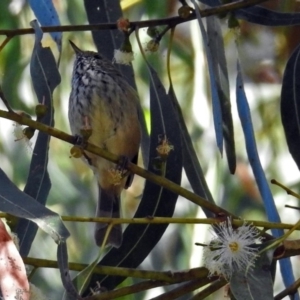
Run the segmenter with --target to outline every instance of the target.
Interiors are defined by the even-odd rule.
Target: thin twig
[[[84,298],[84,299],[89,300],[109,300],[119,298],[127,295],[134,294],[145,291],[149,289],[156,288],[156,287],[168,285],[168,283],[161,281],[143,281],[143,282],[120,288],[116,290],[105,292],[101,292],[101,294],[99,294]]]
[[[298,280],[294,282],[291,286],[288,287],[284,290],[278,294],[274,297],[274,300],[280,300],[287,296],[293,296],[297,291],[300,286],[300,277]]]
[[[13,111],[8,102],[5,96],[1,87],[0,85],[0,97],[2,100],[4,104],[8,110],[9,112],[13,112]]]
[[[70,216],[61,216],[61,219],[66,222],[80,222],[84,223],[91,222],[104,223],[117,225],[115,224],[205,224],[209,225],[216,224],[219,220],[212,218],[186,218],[156,217],[134,218],[106,218],[92,217]],[[243,226],[247,221],[247,223],[257,227],[261,227],[265,229],[290,229],[294,227],[294,224],[282,223],[271,222],[254,220],[250,220],[232,219],[232,224],[237,227]],[[12,215],[0,212],[0,218],[8,218]],[[300,230],[299,228],[295,230]]]
[[[174,272],[168,271],[158,272],[160,271],[141,270],[128,268],[97,265],[94,269],[93,273],[99,274],[103,274],[107,275],[129,277],[141,279],[156,280],[163,281],[170,284],[188,281],[198,278],[198,279],[202,278],[203,279],[207,278],[209,271],[204,267],[193,268],[186,270],[178,271]],[[25,264],[32,266],[36,268],[58,268],[58,264],[57,261],[51,260],[28,257],[24,257],[23,260]],[[73,271],[81,271],[87,267],[87,264],[69,262],[69,269]],[[213,277],[212,280],[214,280],[218,277]]]
[[[149,299],[151,300],[164,300],[177,299],[182,296],[192,292],[207,284],[211,282],[212,281],[208,278],[202,279],[198,279],[187,282],[172,290],[168,292],[166,292],[154,298]]]
[[[300,207],[293,206],[289,205],[285,205],[286,208],[291,208],[296,210],[300,210]]]
[[[201,291],[194,296],[195,297],[190,298],[190,300],[200,300],[205,299],[214,292],[218,290],[222,287],[226,285],[226,283],[227,283],[225,279],[221,279],[219,280],[214,282],[206,288]]]
[[[142,177],[185,198],[198,205],[214,213],[216,216],[221,215],[225,216],[229,216],[233,218],[238,219],[238,217],[213,203],[186,189],[162,176],[159,176],[144,169],[130,162],[129,161],[126,167],[129,171]],[[26,125],[32,128],[46,133],[52,136],[67,142],[76,146],[77,138],[55,128],[51,127],[39,122],[32,120],[25,116],[20,115],[13,112],[9,112],[0,110],[0,117],[2,117],[16,122],[23,125]],[[117,164],[120,163],[120,158],[116,155],[109,152],[102,148],[96,146],[87,142],[81,146],[83,149],[106,159]],[[272,236],[266,233],[262,234],[267,238],[272,238]]]
[[[45,32],[65,32],[86,31],[111,30],[118,29],[116,23],[103,23],[101,24],[77,25],[51,26],[42,26],[41,29]],[[201,10],[201,17],[205,17],[227,13],[238,9],[245,8],[261,3],[266,2],[272,0],[241,0],[235,2],[216,7]],[[142,28],[155,26],[168,25],[171,27],[173,27],[179,24],[190,21],[196,19],[195,13],[191,13],[191,15],[187,18],[182,18],[178,16],[174,17],[141,21],[130,22],[130,27],[134,28],[137,27]],[[23,29],[0,29],[0,35],[5,35],[11,37],[19,35],[31,34],[35,33],[33,28],[25,28]]]
[[[9,35],[9,37],[8,35],[0,46],[0,53],[2,50],[6,45],[12,38],[14,36]]]
[[[286,191],[287,193],[288,194],[293,196],[297,198],[298,199],[300,199],[300,195],[292,191],[292,190],[285,186],[281,183],[274,179],[273,180],[272,178],[271,183],[276,185],[280,187]]]
[[[194,203],[211,211],[217,215],[221,214],[238,218],[232,214],[224,209],[214,204],[186,189],[163,177],[154,174],[130,162],[128,162],[127,168],[129,171],[155,183],[193,202]],[[32,120],[20,115],[13,112],[9,112],[0,110],[0,117],[6,118],[16,122],[23,125],[26,125],[32,128],[46,133],[52,136],[67,142],[71,144],[76,145],[77,138],[64,132],[46,125],[42,123]],[[120,162],[120,158],[118,156],[107,151],[90,143],[86,143],[83,148],[85,150],[98,155],[104,158],[117,164]]]

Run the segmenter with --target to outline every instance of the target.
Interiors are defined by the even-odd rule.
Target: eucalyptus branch
[[[227,284],[226,280],[225,279],[221,279],[217,281],[216,281],[211,284],[206,288],[201,291],[194,296],[195,297],[190,298],[190,300],[200,300],[205,299],[214,292],[218,290]]]
[[[300,240],[287,240],[283,241],[282,245],[277,248],[275,253],[274,254],[274,258],[276,259],[280,259],[295,256],[300,255]]]
[[[300,207],[293,206],[289,205],[285,205],[286,208],[291,208],[296,210],[300,210]]]
[[[130,162],[129,161],[126,167],[130,172],[134,173],[179,195],[189,200],[194,203],[211,211],[217,215],[222,214],[238,218],[232,214],[224,209],[187,190],[167,179],[163,177],[154,174]],[[11,120],[23,125],[26,125],[32,128],[46,133],[52,136],[67,142],[71,144],[76,145],[77,138],[64,132],[36,121],[30,119],[13,112],[9,112],[0,110],[0,117]],[[90,143],[85,143],[81,148],[106,159],[117,164],[120,163],[120,157]]]
[[[0,88],[0,97],[2,100],[2,101],[8,110],[9,112],[13,112],[12,108],[10,107],[9,103],[6,98],[3,91],[1,85]]]
[[[168,285],[168,283],[161,281],[144,281],[133,285],[120,288],[119,289],[106,292],[92,296],[84,298],[84,299],[89,300],[109,300],[118,298],[124,296],[141,292],[146,291],[146,290],[158,287]]]
[[[75,25],[53,26],[41,26],[42,31],[46,33],[53,32],[64,32],[87,31],[108,30],[112,30],[117,29],[117,23],[106,23],[104,24]],[[261,3],[266,2],[271,0],[241,0],[226,4],[216,7],[205,9],[200,11],[201,17],[205,17],[222,14],[234,11],[238,9],[245,8]],[[176,25],[196,19],[195,13],[191,13],[187,18],[182,18],[178,16],[174,17],[141,21],[130,22],[130,27],[134,28],[138,27],[140,28],[151,27],[156,26],[167,25],[171,27],[175,27]],[[0,29],[0,35],[5,35],[10,38],[18,35],[33,34],[34,32],[33,28],[26,28],[22,29]]]
[[[10,35],[8,37],[7,35],[5,39],[0,46],[0,53],[2,50],[8,43],[13,37],[14,36]]]
[[[80,222],[84,223],[91,222],[103,223],[116,225],[117,224],[203,224],[210,225],[215,224],[219,222],[219,220],[214,218],[185,218],[163,217],[153,217],[151,216],[143,218],[108,218],[72,216],[60,216],[63,221],[68,222]],[[292,229],[294,226],[294,224],[282,223],[271,222],[254,220],[250,220],[232,219],[232,224],[237,227],[243,226],[246,222],[256,227],[260,227],[266,230],[271,229]],[[12,215],[5,213],[0,213],[0,218],[10,218]],[[300,227],[295,230],[300,230]]]
[[[203,279],[196,279],[183,284],[176,288],[168,292],[161,294],[161,295],[151,299],[152,300],[164,300],[177,299],[182,296],[186,295],[186,294],[196,290],[197,289],[205,285],[210,282],[207,279],[206,283]]]
[[[274,300],[280,300],[287,296],[292,296],[296,293],[300,286],[300,278],[297,280],[290,286],[278,294],[274,297]]]
[[[300,199],[300,195],[296,193],[287,187],[285,186],[281,183],[274,179],[273,180],[272,178],[271,183],[280,187],[286,191],[287,193],[288,194],[293,196],[297,198],[298,199]]]
[[[103,266],[97,265],[94,269],[94,273],[98,274],[102,274],[114,276],[119,276],[153,280],[157,280],[172,284],[192,280],[197,279],[203,279],[207,278],[208,274],[208,270],[203,267],[189,269],[175,272],[167,271],[161,272],[146,270],[140,270],[128,268],[117,267]],[[36,268],[58,268],[58,264],[57,261],[27,257],[26,256],[23,260],[25,264],[33,266]],[[81,271],[87,267],[87,264],[73,263],[69,262],[69,269],[75,271]],[[216,279],[218,277],[213,277],[210,282]]]
[[[207,218],[203,219],[197,218],[188,218],[154,217],[149,216],[145,218],[101,218],[91,217],[69,216],[61,216],[63,221],[88,222],[108,223],[117,224],[206,224],[210,225],[215,224],[219,222],[219,220],[212,218]],[[238,227],[243,226],[246,222],[256,227],[261,227],[266,230],[273,229],[292,229],[295,224],[281,223],[252,220],[248,220],[232,219],[232,224]],[[300,227],[295,230],[300,231]]]

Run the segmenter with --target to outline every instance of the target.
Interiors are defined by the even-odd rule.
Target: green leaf
[[[231,291],[236,299],[237,300],[255,300],[260,299],[269,300],[273,300],[273,291],[272,266],[273,254],[275,249],[268,249],[267,251],[261,252],[256,259],[253,267],[248,266],[247,270],[242,270],[239,272],[234,272],[232,276],[230,281],[230,285]],[[268,243],[263,244],[258,248],[262,250],[265,247],[269,245],[269,241]]]
[[[300,72],[300,45],[294,51],[288,61],[284,72],[281,95],[281,116],[287,143],[290,152],[293,158],[299,169],[300,169],[300,153],[299,149],[300,141],[300,84],[299,80]]]
[[[66,242],[67,241],[63,240],[58,244],[57,253],[57,259],[61,277],[63,284],[64,287],[67,292],[67,297],[66,299],[70,300],[74,300],[81,299],[75,287],[72,282],[69,269],[68,262],[68,256]]]
[[[223,124],[221,107],[217,84],[216,80],[216,76],[213,63],[212,51],[211,51],[206,30],[205,30],[199,8],[195,0],[190,0],[194,4],[196,16],[198,21],[203,41],[203,46],[205,51],[210,81],[210,86],[212,102],[212,106],[213,116],[217,146],[222,156],[223,150]]]
[[[177,121],[180,128],[181,139],[182,141],[183,161],[183,165],[188,179],[194,192],[208,201],[214,203],[214,201],[207,184],[205,178],[201,165],[199,161],[194,147],[186,125],[183,116],[181,108],[179,104],[173,88],[172,83],[168,94],[172,103],[172,105],[175,111]],[[203,210],[207,217],[214,217],[214,213],[204,208]]]
[[[236,158],[234,138],[233,122],[232,117],[231,111],[230,92],[229,82],[226,59],[221,27],[219,18],[215,16],[211,16],[206,18],[207,26],[207,35],[209,44],[209,48],[211,52],[212,64],[214,69],[214,73],[221,107],[222,117],[222,122],[223,134],[225,143],[225,147],[229,169],[232,174],[236,173],[235,172],[236,166]]]
[[[66,239],[69,235],[68,231],[61,220],[60,216],[39,203],[34,199],[18,189],[10,180],[6,175],[0,167],[0,210],[2,211],[18,217],[27,219],[35,222],[38,226],[52,237],[56,243],[59,243],[62,239]]]
[[[33,21],[31,24],[35,30],[36,38],[30,65],[30,69],[33,85],[39,102],[47,107],[47,112],[39,121],[49,126],[54,126],[54,112],[52,100],[52,95],[54,90],[60,82],[60,77],[55,60],[50,48],[42,48],[41,41],[43,34],[37,22]],[[50,136],[43,132],[39,132],[36,141],[31,161],[29,173],[24,191],[27,194],[43,205],[45,204],[51,187],[51,183],[47,169],[48,161],[48,155]],[[20,219],[17,225],[15,231],[20,240],[20,252],[22,256],[27,256],[37,231],[37,226],[28,220]]]

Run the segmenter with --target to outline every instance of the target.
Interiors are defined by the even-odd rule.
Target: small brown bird
[[[107,150],[116,155],[125,157],[136,164],[141,137],[138,112],[138,97],[136,92],[128,83],[112,63],[100,54],[92,51],[82,51],[75,44],[70,41],[71,45],[75,52],[76,56],[72,77],[72,89],[69,100],[69,119],[71,130],[73,135],[80,135],[80,129],[89,128],[93,131],[88,142]],[[129,187],[131,183],[133,175],[123,174],[124,172],[113,163],[92,153],[85,151],[84,156],[86,161],[93,170],[98,182],[99,188],[99,193],[96,217],[120,217],[120,195],[123,189]],[[122,242],[122,229],[121,225],[115,225],[112,229],[108,237],[106,245],[111,245],[118,248]],[[96,223],[95,232],[95,240],[97,245],[101,247],[107,228],[107,224]]]

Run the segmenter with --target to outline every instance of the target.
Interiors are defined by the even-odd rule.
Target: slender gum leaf
[[[274,11],[258,5],[253,5],[255,6],[244,8],[246,9],[241,9],[237,10],[233,13],[236,18],[244,20],[253,23],[261,25],[270,26],[292,26],[300,24],[300,13],[285,13]],[[219,0],[197,0],[207,5],[213,7],[220,6],[224,3]]]
[[[263,201],[267,216],[269,221],[274,222],[281,222],[276,206],[263,170],[260,162],[256,146],[255,138],[252,123],[250,110],[244,89],[242,76],[239,63],[238,62],[237,69],[238,73],[236,83],[236,90],[237,106],[239,115],[243,129],[245,140],[248,158],[256,180]],[[291,262],[289,258],[280,260],[280,264],[282,276],[286,287],[290,285],[294,282],[294,277]],[[272,233],[276,238],[284,234],[283,229],[272,229]],[[295,297],[299,297],[298,295]]]
[[[238,272],[234,272],[231,278],[230,283],[230,289],[233,294],[237,300],[241,299],[246,300],[257,300],[255,299],[273,300],[273,282],[271,272],[272,267],[273,253],[275,249],[270,249],[262,253],[255,259],[253,267],[249,267],[245,270],[242,270]]]
[[[185,170],[186,175],[192,188],[195,193],[213,203],[214,201],[206,182],[204,174],[200,163],[197,157],[196,151],[195,151],[191,137],[189,133],[183,116],[182,111],[176,96],[173,86],[171,73],[170,66],[170,60],[172,45],[173,37],[175,29],[171,29],[171,36],[168,49],[167,60],[167,69],[170,86],[168,93],[171,102],[175,113],[176,114],[177,122],[180,128],[180,133],[182,142],[183,160],[183,166]],[[214,213],[204,208],[202,208],[204,212],[207,217],[214,217]]]
[[[204,49],[205,49],[208,66],[209,72],[211,92],[213,112],[213,115],[215,130],[216,139],[218,148],[222,156],[223,150],[223,141],[222,114],[219,96],[217,87],[215,71],[214,72],[213,61],[210,46],[208,40],[207,34],[204,27],[200,13],[199,7],[194,0],[190,0],[194,5],[197,18],[202,36],[203,40]]]
[[[36,201],[34,199],[18,189],[10,180],[6,175],[0,167],[0,210],[2,211],[18,217],[25,218],[34,222],[43,230],[51,236],[57,244],[61,239],[66,239],[69,235],[68,231],[62,222],[60,216],[50,210]]]
[[[42,26],[59,26],[60,24],[59,18],[54,6],[52,0],[28,0],[30,6],[33,11],[39,22]],[[60,32],[51,32],[50,34],[53,39],[56,43],[59,51],[61,54],[62,46],[62,33]]]
[[[209,44],[209,48],[211,52],[212,61],[217,88],[221,106],[223,126],[223,132],[225,143],[225,148],[229,169],[232,175],[235,173],[236,165],[236,159],[234,137],[233,123],[231,111],[230,92],[229,82],[225,52],[221,27],[219,18],[215,16],[210,17],[206,18],[207,26],[207,35]]]
[[[199,161],[190,136],[183,117],[182,112],[174,91],[172,84],[168,93],[175,111],[178,124],[180,126],[180,130],[182,142],[183,160],[183,165],[188,179],[194,192],[203,198],[210,202],[214,203],[214,201],[207,184],[201,165]],[[208,210],[204,208],[202,208],[205,214],[208,218],[212,218],[216,215]]]
[[[70,272],[68,264],[68,256],[66,242],[65,240],[61,240],[58,245],[57,252],[57,260],[63,285],[67,293],[65,299],[72,300],[82,299],[77,292],[76,289],[73,284],[71,279]]]
[[[31,60],[30,69],[33,85],[39,103],[45,105],[47,108],[47,113],[39,120],[48,126],[54,126],[53,114],[54,114],[52,99],[52,94],[57,85],[60,83],[60,75],[57,68],[54,57],[50,49],[51,48],[43,48],[41,42],[43,34],[37,22],[33,21],[30,25],[35,29],[36,37],[35,43]],[[29,173],[24,191],[25,193],[34,198],[38,202],[45,205],[51,186],[49,175],[47,170],[48,160],[48,155],[50,136],[43,132],[39,132],[33,152]],[[28,220],[20,219],[17,225],[15,231],[20,240],[20,252],[22,256],[27,256],[37,231],[37,226]]]
[[[300,141],[300,84],[299,80],[300,72],[300,46],[298,46],[292,54],[287,63],[284,74],[283,79],[281,95],[281,116],[287,142],[289,150],[291,154],[299,169],[300,169],[300,153],[299,149]]]

